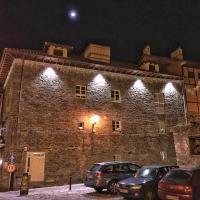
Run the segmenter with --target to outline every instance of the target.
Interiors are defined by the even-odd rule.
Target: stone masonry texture
[[[165,92],[165,113],[163,117],[155,113],[156,107],[154,96],[155,93],[162,92],[169,80],[154,78],[146,78],[107,72],[83,69],[76,67],[64,66],[52,64],[47,64],[26,60],[16,59],[13,65],[12,70],[5,88],[3,107],[3,119],[8,129],[6,140],[6,147],[4,151],[4,156],[6,159],[12,150],[17,157],[17,170],[15,174],[15,186],[17,189],[17,177],[22,175],[25,169],[25,164],[26,152],[23,147],[27,147],[28,152],[45,152],[45,182],[31,183],[31,187],[39,186],[62,185],[68,183],[69,176],[71,173],[74,182],[82,182],[86,171],[91,164],[95,162],[112,161],[114,156],[137,163],[141,165],[148,164],[157,164],[161,163],[176,164],[176,156],[172,128],[185,122],[184,113],[184,107],[181,81],[176,81],[172,82],[176,90]],[[76,85],[83,85],[87,87],[87,95],[86,99],[80,99],[75,96]],[[111,97],[111,90],[120,90],[121,94],[121,103],[112,102]],[[1,187],[6,189],[8,186],[8,178],[9,174],[3,169]],[[100,116],[100,121],[95,126],[95,133],[92,133],[92,127],[90,120],[94,114]],[[112,132],[112,120],[121,121],[122,129],[119,131]],[[160,118],[164,119],[166,128],[166,134],[159,134],[159,122]],[[160,154],[161,150],[167,153],[167,160],[162,160]],[[134,83],[140,78],[143,84],[139,89]],[[78,129],[78,123],[84,122],[84,130]],[[101,76],[100,80],[95,79],[99,73]]]

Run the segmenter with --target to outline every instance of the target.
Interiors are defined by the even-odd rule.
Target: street
[[[77,185],[72,185],[72,189],[73,190],[69,191],[69,187],[68,185],[62,186],[50,187],[42,188],[30,189],[29,192],[28,196],[19,196],[19,191],[15,191],[7,192],[3,193],[2,191],[0,194],[0,200],[78,200],[90,200],[97,199],[110,200],[112,199],[117,200],[121,200],[124,198],[122,197],[108,194],[106,191],[101,193],[96,193],[93,189],[85,187],[83,184],[75,184]]]

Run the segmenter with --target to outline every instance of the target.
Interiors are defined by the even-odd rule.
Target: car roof
[[[180,167],[182,168],[173,169],[173,171],[190,171],[188,172],[200,171],[200,167]]]
[[[178,166],[176,165],[145,165],[141,168],[157,168],[155,169],[159,168],[170,167],[178,168]]]
[[[111,162],[107,162],[95,163],[95,165],[107,165],[120,164],[134,164],[140,166],[138,164],[126,161],[115,161]]]

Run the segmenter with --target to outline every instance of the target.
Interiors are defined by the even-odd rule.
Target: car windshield
[[[94,164],[90,169],[90,171],[99,171],[102,166],[98,164]]]
[[[186,184],[190,181],[192,177],[192,173],[188,171],[184,171],[180,170],[181,171],[174,170],[176,171],[171,171],[167,174],[166,175],[163,179],[163,180],[167,182],[171,182],[179,184]]]
[[[158,169],[152,168],[142,168],[136,173],[135,177],[150,178],[155,178],[158,171]]]

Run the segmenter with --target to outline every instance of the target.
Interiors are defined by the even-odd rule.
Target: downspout
[[[19,135],[19,126],[20,110],[21,106],[22,90],[23,80],[24,64],[25,57],[23,54],[22,65],[21,69],[20,84],[19,94],[18,105],[17,117],[16,124],[16,129],[15,144],[17,148],[19,145],[18,137]]]

